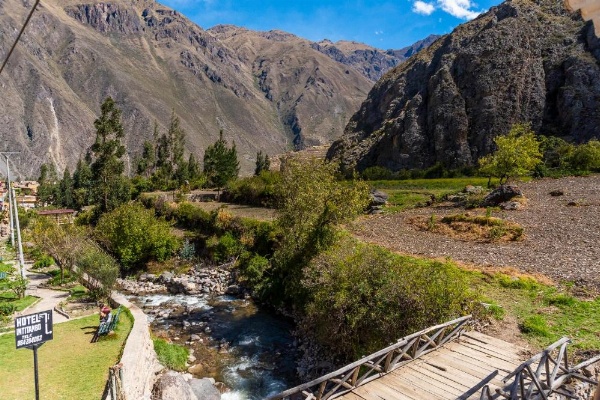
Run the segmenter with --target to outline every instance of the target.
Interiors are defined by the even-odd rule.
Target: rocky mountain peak
[[[440,39],[411,59],[387,73],[373,88],[359,111],[351,119],[342,138],[334,143],[329,152],[329,158],[340,158],[346,167],[362,169],[375,165],[397,170],[408,168],[425,168],[439,162],[449,167],[474,165],[481,156],[491,152],[495,135],[507,133],[515,122],[529,122],[538,134],[559,136],[580,142],[600,136],[600,50],[598,39],[593,34],[593,27],[565,10],[562,4],[547,0],[514,0],[505,2],[475,19],[456,28],[451,34]]]

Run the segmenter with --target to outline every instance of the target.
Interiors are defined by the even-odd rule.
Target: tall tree
[[[64,207],[70,208],[74,207],[74,183],[68,168],[66,168],[63,174],[63,177],[59,184],[59,190],[61,194],[61,205]]]
[[[229,181],[237,177],[239,170],[239,163],[237,157],[237,149],[236,151],[235,141],[230,149],[227,145],[227,143],[223,138],[223,131],[221,130],[219,135],[219,139],[212,145],[207,148],[204,155],[204,172],[207,177],[209,184],[215,187],[219,190]]]
[[[256,158],[255,175],[259,176],[262,171],[268,171],[270,168],[270,160],[268,155],[267,154],[263,154],[261,150],[257,154]]]
[[[39,205],[44,206],[48,204],[55,204],[59,200],[58,183],[58,176],[54,164],[50,163],[51,164],[42,164],[40,168],[40,175],[38,178],[39,185],[37,195],[37,200]]]
[[[101,106],[101,116],[93,122],[97,131],[95,143],[91,147],[92,156],[94,160],[91,165],[94,188],[93,198],[100,214],[109,211],[128,200],[126,190],[122,187],[125,182],[121,177],[124,171],[124,162],[122,158],[125,153],[125,147],[121,144],[121,140],[124,136],[124,131],[121,122],[121,111],[116,105],[112,98],[108,97]]]
[[[80,210],[83,206],[89,205],[91,200],[92,184],[92,173],[90,165],[91,160],[88,152],[84,160],[79,159],[75,170],[73,174],[73,184],[74,190],[73,194],[74,200],[74,206]]]

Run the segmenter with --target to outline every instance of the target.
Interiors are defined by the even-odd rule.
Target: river
[[[192,370],[195,377],[212,377],[218,382],[222,382],[231,390],[221,395],[224,400],[262,399],[278,393],[297,384],[294,339],[291,333],[294,327],[291,322],[259,308],[252,300],[226,296],[212,297],[156,294],[152,295],[129,297],[149,315],[153,332],[156,336],[170,339],[172,342],[184,345],[191,349],[195,358]]]

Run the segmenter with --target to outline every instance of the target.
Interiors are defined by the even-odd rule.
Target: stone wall
[[[119,305],[126,307],[130,310],[134,318],[133,326],[125,345],[120,363],[122,364],[122,385],[124,394],[126,400],[150,400],[157,372],[164,368],[158,362],[150,334],[150,328],[146,316],[141,309],[127,300],[122,294],[114,293],[112,296],[112,300]],[[110,390],[103,399],[111,400]]]

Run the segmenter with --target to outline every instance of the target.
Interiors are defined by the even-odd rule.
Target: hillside
[[[356,168],[360,170],[376,165],[395,170],[428,167],[440,162],[450,168],[476,164],[479,158],[492,150],[494,136],[506,133],[515,122],[530,122],[536,133],[559,136],[579,143],[600,136],[600,43],[590,23],[584,23],[579,16],[570,14],[561,4],[545,0],[516,0],[506,2],[473,20],[458,27],[449,35],[436,41],[433,45],[385,75],[374,87],[358,112],[351,119],[342,138],[334,143],[327,155],[331,158],[340,158],[347,169]]]
[[[357,110],[373,83],[358,72],[311,48],[309,42],[281,32],[254,33],[249,31],[234,38],[226,38],[226,29],[204,30],[180,14],[151,0],[115,0],[108,2],[89,0],[47,0],[41,3],[0,80],[4,99],[0,102],[2,149],[22,152],[16,160],[18,175],[37,176],[41,162],[54,162],[58,168],[73,167],[94,139],[93,121],[99,114],[101,101],[111,95],[122,109],[130,164],[141,149],[143,141],[151,138],[154,120],[164,129],[172,110],[178,115],[187,134],[187,150],[201,158],[205,147],[216,140],[221,128],[227,141],[235,140],[244,172],[252,170],[257,149],[275,155],[304,145],[329,143],[341,134],[348,119]],[[9,49],[32,4],[18,0],[0,1],[0,48]]]

